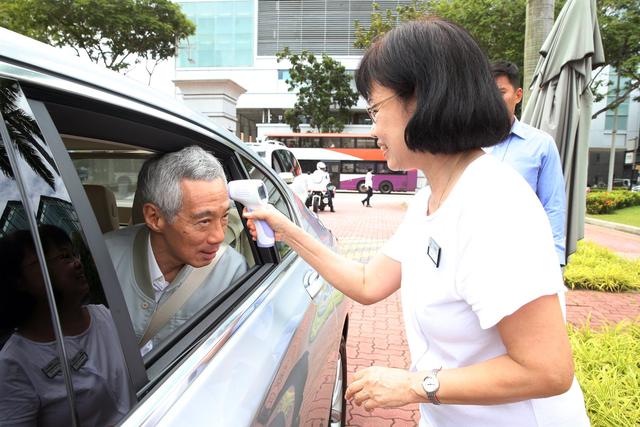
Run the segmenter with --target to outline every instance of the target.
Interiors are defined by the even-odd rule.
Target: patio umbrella
[[[566,239],[566,256],[575,252],[577,241],[584,238],[585,195],[586,188],[589,135],[591,120],[592,96],[590,86],[592,69],[604,64],[604,55],[597,17],[596,0],[568,0],[562,9],[540,51],[540,58],[532,79],[532,92],[523,114],[522,121],[548,133],[554,138],[558,147],[563,168],[567,198]]]

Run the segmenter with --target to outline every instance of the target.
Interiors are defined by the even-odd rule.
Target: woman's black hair
[[[373,43],[364,55],[359,68],[356,72],[356,85],[359,93],[369,101],[373,85],[378,84],[394,91],[406,102],[415,97],[416,109],[405,130],[405,141],[409,150],[437,154],[452,154],[476,148],[494,145],[506,138],[510,129],[510,124],[506,107],[493,78],[485,55],[471,35],[463,28],[453,23],[437,17],[426,18],[401,24]]]
[[[28,253],[35,254],[35,246],[29,230],[18,230],[0,239],[0,269],[3,273],[2,288],[2,298],[0,298],[0,328],[4,330],[11,330],[23,324],[32,314],[37,301],[35,297],[22,289],[23,273],[23,260]],[[51,249],[66,245],[73,245],[67,233],[58,227],[51,225],[43,225],[38,228],[44,252],[46,255]],[[40,269],[39,263],[35,263],[31,268]]]

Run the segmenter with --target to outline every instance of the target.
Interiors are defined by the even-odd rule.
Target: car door
[[[65,184],[61,167],[42,133],[32,108],[16,81],[0,78],[0,154],[4,174],[0,179],[0,201],[2,209],[0,240],[3,277],[7,278],[2,298],[2,349],[0,353],[0,410],[2,421],[12,425],[112,425],[127,415],[135,403],[135,384],[142,365],[126,361],[126,352],[135,355],[133,348],[127,348],[126,343],[132,336],[128,320],[116,311],[117,295],[109,295],[112,305],[108,305],[103,278],[99,271],[102,267],[89,248],[90,242],[81,217]]]
[[[345,297],[326,282],[285,244],[278,242],[278,251],[282,261],[275,279],[282,287],[274,292],[275,311],[291,310],[293,306],[300,304],[297,316],[283,316],[283,327],[290,333],[273,335],[275,340],[265,345],[274,347],[275,354],[282,353],[278,371],[259,412],[252,422],[257,425],[308,425],[325,422],[328,418],[326,403],[331,400],[332,395],[339,349],[335,344],[340,342],[344,326],[336,308],[344,303]],[[262,180],[267,185],[270,202],[287,216],[284,204],[286,197],[278,188],[275,181],[269,178],[266,173],[248,159],[242,158],[250,178]],[[298,200],[298,209],[308,214],[309,224],[316,224],[316,228],[308,225],[306,230],[331,245],[332,236]]]
[[[13,96],[15,108],[3,109],[3,117],[22,111],[18,125],[30,124],[31,148],[14,158],[33,156],[38,162],[23,162],[21,168],[28,172],[19,200],[31,200],[29,230],[37,248],[41,238],[36,229],[53,221],[71,236],[89,284],[89,304],[101,307],[115,356],[106,359],[122,361],[114,371],[122,373],[112,380],[107,376],[104,393],[123,397],[109,413],[125,417],[125,425],[150,425],[159,422],[182,425],[187,421],[197,424],[209,421],[214,408],[221,425],[245,425],[264,422],[295,413],[296,418],[286,417],[290,423],[314,414],[313,408],[323,408],[317,419],[326,419],[332,376],[327,372],[335,363],[341,329],[335,310],[344,297],[322,281],[288,248],[280,243],[275,249],[259,249],[250,241],[239,215],[241,206],[235,209],[238,228],[230,241],[247,259],[250,269],[224,293],[215,298],[152,351],[142,356],[114,266],[102,234],[114,221],[101,221],[102,211],[89,199],[89,185],[116,193],[116,227],[135,225],[134,201],[130,200],[129,189],[122,189],[114,172],[101,175],[102,170],[129,162],[130,168],[117,172],[135,178],[133,171],[142,159],[191,144],[201,145],[220,158],[229,179],[252,177],[251,171],[259,171],[270,185],[271,200],[294,221],[300,221],[300,203],[290,198],[281,183],[249,155],[239,156],[237,147],[216,135],[126,99],[87,86],[73,92],[29,84],[23,93],[18,82],[2,79],[6,96]],[[87,387],[75,386],[74,371],[88,366],[83,352],[93,361],[92,353],[68,344],[58,314],[51,308],[52,328],[57,333],[59,369],[53,364],[54,377],[62,381],[56,386],[70,425],[84,425],[95,411]],[[20,208],[7,197],[3,227],[25,220]],[[330,244],[331,235],[318,224],[302,224]],[[2,141],[18,141],[11,132],[6,124]],[[47,266],[45,251],[39,248],[36,254],[41,266]],[[55,306],[55,288],[48,283],[50,305]],[[43,276],[52,280],[45,267],[41,268]],[[322,388],[316,381],[329,378]],[[293,395],[294,406],[288,405]]]

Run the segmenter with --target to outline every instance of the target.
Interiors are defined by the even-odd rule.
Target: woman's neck
[[[427,178],[431,189],[431,194],[427,214],[431,215],[437,211],[451,192],[460,177],[468,165],[485,153],[480,149],[475,149],[454,154],[426,154],[423,165],[421,169]]]

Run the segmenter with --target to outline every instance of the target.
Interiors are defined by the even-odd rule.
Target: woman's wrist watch
[[[440,368],[429,371],[425,377],[422,382],[422,386],[424,390],[429,401],[433,404],[438,405],[441,403],[438,398],[436,394],[440,388],[440,384],[437,375],[441,368]]]

